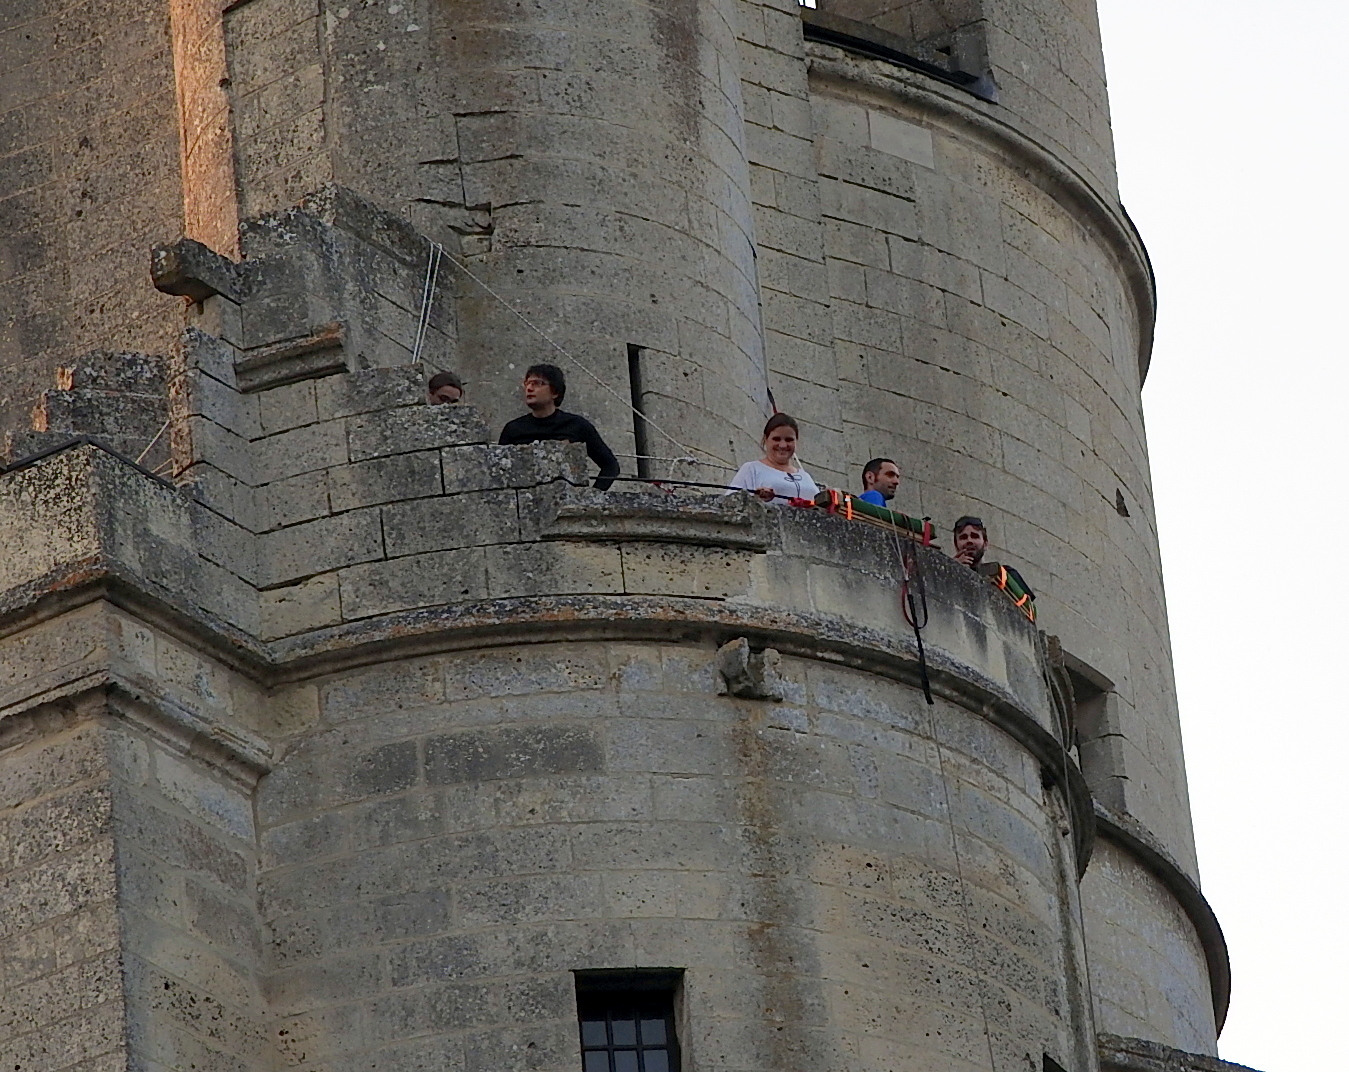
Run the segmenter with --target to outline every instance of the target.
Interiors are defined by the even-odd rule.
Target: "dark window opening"
[[[1086,743],[1095,740],[1108,731],[1104,725],[1105,716],[1106,690],[1070,664],[1067,670],[1073,693],[1077,742],[1079,749]]]
[[[679,1072],[680,1062],[676,1026],[676,999],[682,971],[677,969],[615,970],[575,972],[583,1072]]]
[[[634,435],[637,475],[642,478],[649,478],[651,473],[648,425],[643,404],[642,365],[643,348],[629,343],[627,349],[629,377],[634,426]]]
[[[1067,1072],[1060,1064],[1047,1054],[1043,1054],[1042,1072]]]
[[[817,4],[804,2],[801,9],[805,40],[817,41],[919,71],[965,89],[983,99],[996,102],[996,86],[991,77],[986,38],[984,0],[817,0]]]

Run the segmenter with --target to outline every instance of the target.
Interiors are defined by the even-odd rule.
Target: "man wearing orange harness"
[[[988,546],[988,535],[983,523],[978,517],[964,516],[955,522],[954,531],[955,560],[968,566],[985,577],[996,578],[1004,568],[1007,573],[1033,601],[1035,595],[1014,567],[1004,567],[999,563],[982,561]]]

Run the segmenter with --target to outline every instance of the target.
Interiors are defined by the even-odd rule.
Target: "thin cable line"
[[[712,468],[723,469],[729,472],[735,472],[739,470],[731,467],[699,460],[691,456],[672,457],[641,454],[629,454],[615,451],[615,457],[638,460],[642,459],[657,462],[668,462],[678,464],[697,464]]]
[[[440,260],[444,252],[443,248],[432,241],[424,285],[422,303],[417,331],[412,354],[412,363],[419,363],[430,324],[432,308],[438,279]]]
[[[968,886],[965,877],[944,754],[938,730],[936,707],[929,690],[926,695],[932,738],[936,749],[957,876],[960,889],[962,915],[970,944],[971,965],[977,976],[979,971],[975,946],[978,941],[970,911]],[[979,1008],[990,1064],[990,1072],[996,1072],[997,1065],[982,981],[976,978],[975,985],[978,996]],[[891,522],[896,550],[900,557],[900,568],[906,579],[908,571],[898,528],[892,518]],[[915,556],[921,552],[916,548],[911,548]]]
[[[427,238],[428,243],[452,264],[459,269],[527,327],[575,365],[583,370],[603,389],[619,400],[621,404],[682,450],[691,454],[695,451],[713,459],[729,470],[737,468],[718,455],[703,448],[685,444],[646,415],[638,410],[584,361],[572,354],[517,309],[461,261],[439,244]],[[424,311],[429,301],[429,297],[424,302]]]
[[[135,459],[136,464],[140,464],[170,425],[173,417],[169,417],[161,426],[154,436]]]

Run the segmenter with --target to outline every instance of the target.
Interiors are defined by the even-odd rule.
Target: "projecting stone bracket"
[[[738,698],[775,701],[784,700],[783,681],[778,672],[779,654],[775,649],[767,648],[760,653],[752,652],[747,638],[740,637],[723,645],[717,652],[716,667],[726,684],[727,691]]]
[[[154,248],[151,254],[151,274],[155,287],[165,293],[187,297],[198,304],[218,295],[238,304],[243,301],[244,283],[240,265],[195,240],[184,238],[175,243]]]
[[[416,227],[339,187],[327,185],[290,209],[244,221],[239,228],[243,258],[237,262],[187,237],[151,250],[151,275],[158,290],[190,298],[189,325],[234,350],[233,368],[225,367],[217,378],[246,394],[359,369],[406,366],[419,356],[438,368],[452,365],[456,335],[454,303],[442,294],[440,301],[428,301],[426,290],[431,242]],[[459,221],[474,234],[491,232],[490,213],[474,207]]]

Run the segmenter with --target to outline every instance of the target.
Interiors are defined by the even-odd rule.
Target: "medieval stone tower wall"
[[[6,14],[1,47],[48,81],[4,83],[0,241],[6,449],[14,467],[0,475],[0,648],[7,989],[22,1012],[1,1044],[24,1072],[122,1060],[163,1069],[580,1069],[575,988],[607,969],[674,979],[683,1069],[895,1069],[1209,1069],[1229,984],[1222,934],[1198,890],[1139,397],[1151,345],[1153,287],[1145,252],[1117,198],[1095,5],[1041,0],[762,1],[177,0],[85,15]],[[939,525],[973,512],[1037,590],[1038,623],[936,549],[920,550],[932,617],[923,636],[936,704],[924,702],[914,633],[901,615],[899,547],[891,534],[817,513],[632,485],[592,492],[579,447],[493,447],[524,366],[542,359],[568,368],[568,406],[594,418],[633,474],[641,443],[662,475],[717,481],[750,456],[771,400],[802,421],[801,458],[819,481],[853,488],[866,458],[891,455],[906,471],[895,505]],[[53,295],[52,270],[77,289],[103,248],[102,321]],[[465,375],[469,406],[426,407],[421,384],[436,367]]]

